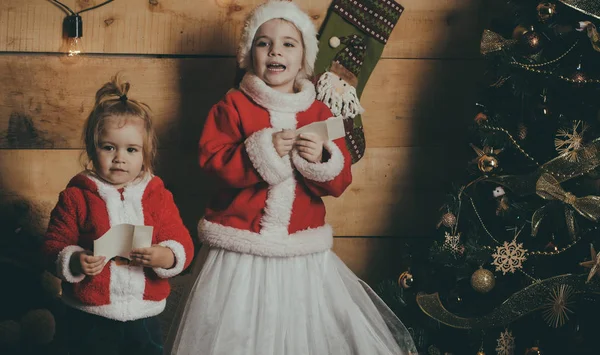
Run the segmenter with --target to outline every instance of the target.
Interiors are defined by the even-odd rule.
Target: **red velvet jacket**
[[[199,225],[199,235],[209,245],[234,251],[266,256],[286,256],[301,255],[325,250],[331,247],[333,234],[330,226],[325,223],[325,207],[321,197],[328,195],[339,196],[351,182],[351,160],[343,138],[325,143],[327,161],[320,163],[310,163],[299,156],[295,150],[289,156],[279,157],[272,143],[272,133],[284,129],[296,129],[313,122],[326,120],[332,116],[331,111],[321,102],[315,100],[315,92],[313,84],[306,80],[300,81],[299,92],[292,94],[281,93],[272,89],[254,75],[246,74],[240,86],[240,91],[231,92],[210,111],[199,142],[199,165],[206,171],[217,176],[224,186],[216,198],[208,207],[205,218]]]
[[[177,275],[189,265],[193,257],[193,244],[188,231],[183,224],[170,192],[165,188],[161,179],[157,177],[147,177],[138,183],[126,187],[121,191],[87,174],[82,173],[72,178],[67,187],[60,195],[58,203],[52,212],[50,221],[44,242],[43,249],[51,270],[63,280],[63,299],[68,305],[87,312],[122,321],[144,318],[159,314],[164,308],[170,288],[167,278]],[[171,248],[177,261],[172,269],[148,268],[118,264],[114,261],[108,262],[97,276],[73,275],[69,268],[69,261],[73,253],[82,250],[93,250],[93,242],[113,226],[124,223],[154,226],[152,243]]]

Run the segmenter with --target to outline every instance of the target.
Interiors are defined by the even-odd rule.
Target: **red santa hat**
[[[252,57],[251,50],[253,41],[258,28],[264,23],[273,19],[283,19],[295,25],[301,33],[304,47],[304,56],[303,71],[306,76],[311,76],[314,71],[314,64],[317,56],[318,48],[317,31],[309,16],[290,1],[280,0],[270,0],[254,9],[247,17],[241,38],[237,54],[237,60],[240,68],[247,70],[252,70]]]

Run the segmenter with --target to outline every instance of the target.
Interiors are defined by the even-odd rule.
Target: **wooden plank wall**
[[[82,125],[92,105],[95,91],[119,70],[132,82],[131,96],[150,104],[155,114],[160,144],[158,173],[173,192],[186,224],[194,233],[211,187],[202,178],[196,163],[196,144],[207,110],[231,87],[235,73],[235,49],[244,17],[261,0],[117,0],[106,6],[82,14],[84,26],[83,48],[86,55],[73,60],[64,56],[65,40],[62,36],[63,11],[49,0],[1,0],[0,8],[0,200],[22,198],[37,206],[44,220],[69,179],[80,170],[81,134]],[[480,0],[401,0],[405,10],[363,94],[365,131],[368,147],[366,156],[353,167],[354,183],[340,199],[327,199],[328,219],[336,231],[335,250],[358,275],[372,282],[395,274],[400,269],[399,250],[408,242],[425,240],[433,235],[438,216],[438,208],[450,181],[462,172],[468,159],[463,138],[466,125],[472,117],[477,79],[481,73],[478,45],[486,11]],[[309,13],[318,27],[324,19],[331,0],[297,0],[298,5]],[[76,11],[97,4],[102,0],[63,0]]]

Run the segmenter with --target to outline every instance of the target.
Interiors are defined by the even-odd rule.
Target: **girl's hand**
[[[135,265],[147,267],[158,267],[166,269],[169,269],[173,267],[175,263],[175,257],[171,249],[158,245],[154,245],[147,248],[141,248],[132,250],[130,254],[131,260],[134,266]]]
[[[72,273],[76,275],[82,273],[88,276],[93,276],[99,274],[102,270],[104,266],[105,256],[93,256],[92,252],[87,250],[78,252],[72,254],[70,261],[70,268]]]
[[[279,132],[273,133],[272,137],[273,144],[278,155],[282,157],[286,155],[290,152],[293,147],[295,135],[295,130],[283,130]]]
[[[299,155],[306,160],[313,163],[321,162],[322,158],[323,148],[323,143],[324,143],[318,135],[309,133],[305,133],[300,135],[296,141],[295,146],[298,151]]]

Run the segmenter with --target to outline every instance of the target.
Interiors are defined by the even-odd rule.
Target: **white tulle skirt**
[[[328,251],[302,256],[283,258],[264,257],[238,253],[219,249],[210,249],[204,265],[191,288],[187,299],[183,303],[170,340],[173,355],[343,355],[357,354],[366,355],[416,354],[412,339],[402,323],[370,288],[355,276],[333,252]]]

